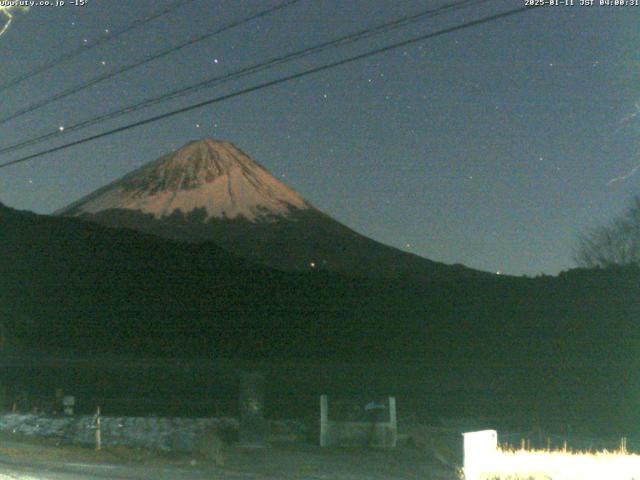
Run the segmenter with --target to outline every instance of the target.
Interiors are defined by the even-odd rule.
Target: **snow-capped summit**
[[[151,162],[72,204],[57,213],[67,215],[93,214],[112,209],[121,209],[138,211],[160,219],[178,212],[188,214],[197,209],[204,209],[206,213],[204,221],[214,218],[221,219],[233,219],[241,217],[252,222],[271,219],[275,216],[287,216],[291,211],[312,208],[299,194],[276,179],[264,168],[231,143],[208,139],[188,143],[177,151]]]

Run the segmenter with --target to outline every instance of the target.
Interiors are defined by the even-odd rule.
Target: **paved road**
[[[74,480],[103,479],[126,480],[325,480],[453,480],[458,478],[453,470],[423,458],[424,454],[414,451],[325,450],[314,447],[292,448],[272,448],[255,451],[235,451],[230,453],[227,464],[224,468],[198,463],[191,465],[178,466],[160,462],[150,462],[146,464],[123,465],[112,463],[97,463],[86,461],[58,461],[53,455],[54,460],[43,460],[42,451],[51,451],[46,447],[10,442],[10,450],[21,452],[16,456],[0,453],[0,480]],[[2,442],[2,447],[7,447],[7,442]]]
[[[138,467],[114,465],[81,463],[52,463],[46,464],[41,462],[31,465],[26,465],[8,461],[0,460],[0,480],[78,480],[101,479],[126,480],[176,480],[180,479],[193,480],[274,480],[280,476],[260,475],[248,472],[236,472],[232,470],[211,469],[205,470],[196,467],[192,469],[169,467]],[[309,480],[319,480],[326,477],[308,476]]]

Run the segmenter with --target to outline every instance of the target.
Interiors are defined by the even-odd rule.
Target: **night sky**
[[[194,139],[209,137],[231,141],[323,211],[369,237],[440,262],[461,263],[483,270],[515,274],[553,274],[573,266],[572,250],[579,233],[620,213],[634,194],[639,194],[640,130],[640,7],[544,7],[453,33],[230,100],[0,170],[0,202],[15,208],[49,213],[137,167]],[[295,5],[131,71],[0,126],[0,148],[193,83],[447,2],[372,0],[304,0]],[[0,117],[199,34],[272,6],[278,1],[198,0],[0,94]],[[169,6],[175,0],[90,0],[85,7],[33,7],[28,13],[15,12],[13,23],[0,38],[0,85],[66,52]],[[340,49],[175,100],[0,157],[1,163],[114,127],[384,45],[523,5],[523,1],[496,0],[438,17]]]

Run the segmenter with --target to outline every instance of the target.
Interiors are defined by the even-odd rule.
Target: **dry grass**
[[[469,480],[640,480],[640,455],[630,454],[621,450],[616,452],[577,452],[565,450],[550,451],[546,450],[519,450],[499,448],[495,454],[476,459],[472,468],[466,468],[464,479]]]

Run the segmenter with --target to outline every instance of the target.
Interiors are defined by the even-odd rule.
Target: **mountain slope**
[[[75,216],[113,227],[123,227],[177,240],[193,242],[212,241],[233,253],[272,267],[292,271],[323,269],[353,275],[386,277],[417,276],[438,279],[471,277],[485,274],[458,265],[451,266],[432,261],[379,243],[355,232],[317,209],[230,143],[210,140],[189,143],[174,153],[160,158],[58,211],[58,215]]]

